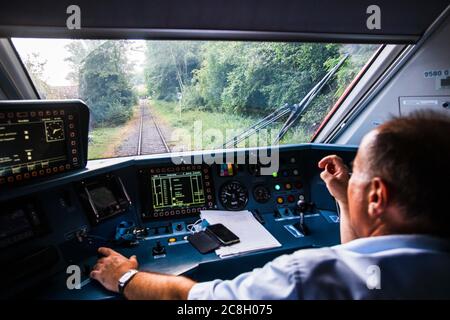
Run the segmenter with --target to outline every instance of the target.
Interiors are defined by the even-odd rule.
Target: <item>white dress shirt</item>
[[[292,254],[281,256],[261,268],[242,274],[231,280],[217,280],[196,284],[190,291],[188,299],[237,299],[241,300],[252,299],[416,299],[424,298],[429,299],[450,298],[450,240],[441,239],[423,235],[390,235],[358,239],[345,244],[327,248],[300,250]]]

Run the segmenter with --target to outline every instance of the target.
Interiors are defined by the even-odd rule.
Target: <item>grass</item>
[[[119,144],[121,140],[120,130],[116,127],[101,127],[93,129],[90,133],[90,140],[89,145],[88,156],[89,160],[94,159],[107,158],[115,155],[110,153],[113,151],[115,145]]]
[[[177,146],[178,150],[188,150],[211,149],[220,148],[224,142],[236,134],[241,132],[262,118],[265,114],[260,118],[250,117],[222,112],[216,112],[197,110],[182,110],[181,113],[177,103],[157,100],[152,100],[150,103],[153,112],[160,122],[162,122],[173,129],[182,129],[185,134],[178,134],[177,139],[166,137],[172,144]],[[303,130],[295,129],[291,130],[281,142],[283,144],[306,142],[306,138]],[[259,143],[259,145],[265,145],[270,144],[281,126],[281,122],[271,126],[272,132],[260,133],[260,141],[267,141],[267,143]],[[238,147],[258,146],[258,142],[255,135],[248,140],[241,142]],[[194,129],[194,122],[201,123],[202,135],[200,147],[199,145],[199,131]]]
[[[261,118],[250,117],[222,112],[216,112],[197,110],[182,110],[181,115],[177,103],[157,100],[152,100],[150,103],[153,112],[158,122],[167,127],[174,136],[165,138],[173,151],[192,150],[203,150],[220,148],[230,138],[246,129]],[[88,157],[90,159],[98,159],[111,157],[115,157],[115,147],[121,143],[125,133],[129,127],[134,125],[130,119],[129,123],[113,127],[100,127],[93,129],[90,133],[90,139]],[[308,141],[308,136],[303,128],[297,127],[291,129],[282,140],[281,144],[301,143]],[[270,144],[281,126],[281,122],[271,127],[272,131],[260,134],[260,140],[267,143],[259,143],[260,146]],[[238,147],[249,147],[258,146],[257,138],[255,134],[251,138],[238,144]],[[201,124],[200,137],[193,124],[196,124]],[[135,108],[134,116],[137,116],[136,109]]]
[[[133,110],[133,115],[129,121],[121,125],[106,127],[97,127],[90,131],[89,134],[90,139],[88,151],[88,160],[116,157],[115,148],[121,144],[127,132],[130,128],[130,126],[134,126],[133,119],[139,116],[139,107],[135,106]]]

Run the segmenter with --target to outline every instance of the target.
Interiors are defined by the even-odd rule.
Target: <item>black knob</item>
[[[306,201],[303,199],[299,199],[301,200],[298,200],[297,204],[297,208],[299,212],[304,213],[307,209],[308,205]]]
[[[157,255],[161,255],[165,254],[165,247],[161,245],[161,242],[159,241],[157,241],[155,247],[153,247],[152,252],[154,256]]]

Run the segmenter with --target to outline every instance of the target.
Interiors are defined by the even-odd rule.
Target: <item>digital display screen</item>
[[[76,114],[61,107],[57,109],[23,109],[17,108],[12,111],[0,111],[0,184],[13,183],[61,172],[80,166],[79,144],[76,119]]]
[[[92,200],[97,210],[104,210],[112,206],[114,206],[118,204],[118,202],[115,196],[111,190],[105,186],[102,186],[89,190]]]
[[[29,237],[33,235],[32,229],[25,211],[20,208],[12,212],[8,212],[8,214],[4,214],[0,215],[0,241],[18,234],[27,233]]]
[[[202,171],[187,171],[189,172],[184,172],[161,174],[151,175],[151,184],[153,192],[153,210],[159,210],[169,208],[181,207],[202,206],[206,204],[206,200],[203,182]]]
[[[0,214],[0,248],[5,248],[22,241],[30,239],[43,232],[43,225],[39,214],[34,204],[27,201],[22,200],[11,204],[4,204]]]

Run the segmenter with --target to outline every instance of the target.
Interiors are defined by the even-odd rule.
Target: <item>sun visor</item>
[[[129,0],[46,0],[34,1],[14,0],[2,2],[0,9],[0,37],[120,38],[169,39],[231,39],[264,40],[319,41],[337,41],[399,43],[414,43],[449,4],[448,0],[411,1],[407,0],[348,0],[344,1],[328,0]]]

